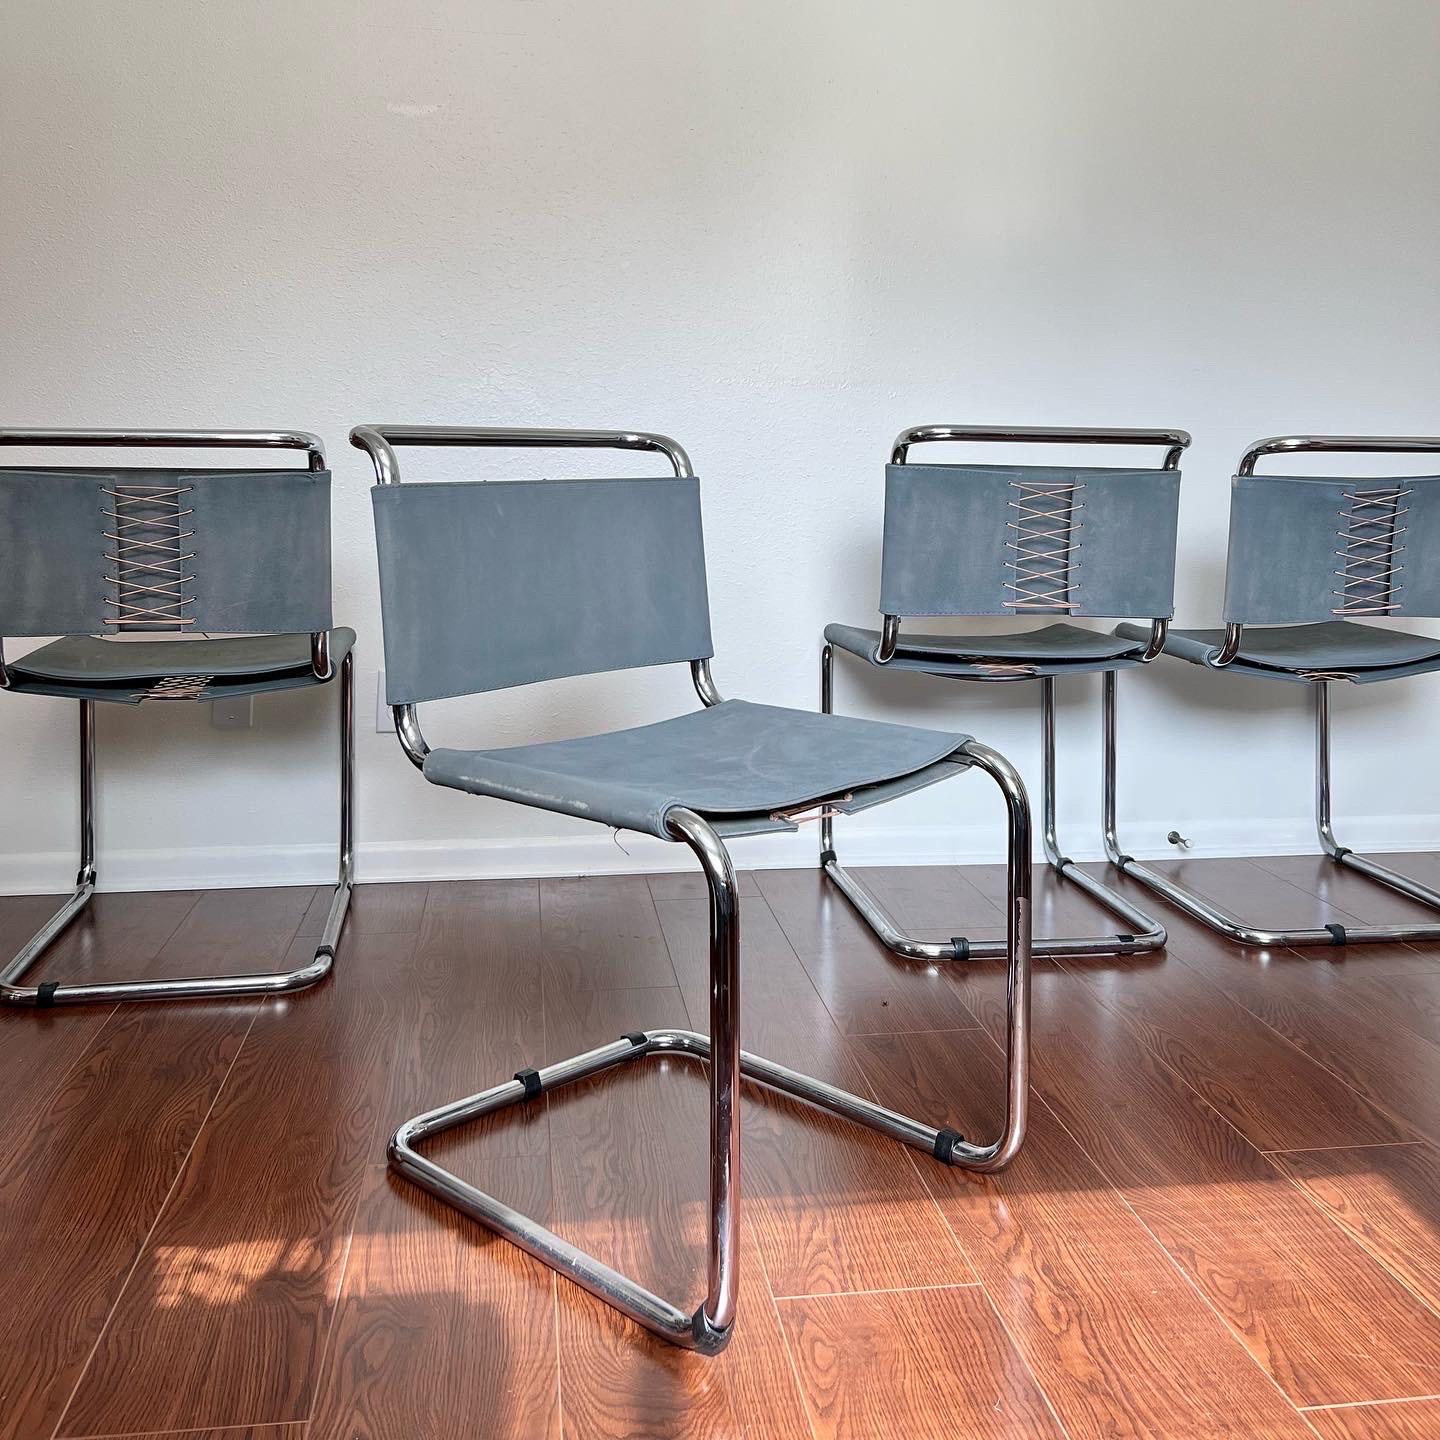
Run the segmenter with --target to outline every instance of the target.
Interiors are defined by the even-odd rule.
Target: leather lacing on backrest
[[[1341,514],[1342,529],[1338,533],[1341,546],[1335,553],[1342,566],[1333,573],[1343,584],[1331,593],[1341,602],[1331,610],[1336,616],[1363,615],[1389,615],[1398,608],[1399,573],[1402,568],[1397,558],[1404,547],[1397,544],[1407,527],[1399,522],[1409,512],[1399,504],[1412,490],[1394,484],[1387,488],[1345,491],[1348,506]]]
[[[1016,532],[1015,540],[1006,543],[1015,558],[1005,563],[1015,578],[1004,583],[1005,607],[1017,610],[1068,610],[1073,604],[1076,534],[1083,524],[1075,517],[1084,504],[1077,500],[1077,492],[1085,487],[1082,482],[1019,480],[1010,482],[1017,495],[1008,505],[1019,514],[1006,527]]]
[[[196,552],[184,550],[184,542],[194,537],[194,531],[186,528],[186,520],[193,512],[182,498],[190,494],[194,486],[127,484],[100,487],[112,506],[101,513],[113,524],[102,532],[113,548],[103,556],[112,569],[103,576],[116,592],[104,602],[117,612],[104,622],[115,627],[136,626],[158,629],[193,625],[195,619],[184,612],[196,598],[184,588],[194,583],[195,575],[185,573]]]

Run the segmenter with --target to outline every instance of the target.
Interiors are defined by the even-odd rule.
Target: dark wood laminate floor
[[[975,1179],[794,1103],[746,1092],[741,1324],[730,1350],[711,1362],[664,1347],[515,1250],[387,1175],[383,1140],[405,1115],[643,1025],[706,1025],[706,903],[697,875],[361,887],[332,981],[289,1000],[0,1014],[0,1074],[8,1118],[0,1174],[0,1440],[189,1436],[193,1440],[428,1440],[432,1437],[980,1437],[1440,1439],[1440,945],[1265,952],[1228,946],[1169,910],[1165,955],[1036,966],[1034,1116],[1025,1152],[1002,1177]],[[1003,967],[906,965],[887,955],[814,871],[743,877],[746,1046],[932,1120],[979,1134],[998,1117]],[[705,1086],[694,1068],[637,1065],[445,1139],[446,1163],[678,1301],[693,1302],[703,1285]],[[47,972],[90,977],[270,967],[314,944],[326,890],[102,896],[56,947]],[[1322,861],[1180,861],[1188,882],[1266,921],[1312,925],[1412,918],[1416,907]],[[870,877],[900,921],[921,933],[998,933],[998,868],[890,870]],[[1039,871],[1037,927],[1109,928],[1085,897]],[[0,949],[16,949],[54,902],[0,899]],[[1437,882],[1440,856],[1397,857],[1397,864]]]

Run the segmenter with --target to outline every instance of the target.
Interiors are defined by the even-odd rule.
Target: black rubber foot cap
[[[523,1084],[525,1091],[525,1099],[528,1101],[538,1097],[543,1091],[543,1085],[538,1070],[531,1068],[516,1071],[513,1078]]]
[[[621,1038],[629,1041],[634,1047],[639,1048],[643,1047],[648,1044],[648,1038],[643,1031],[633,1031],[624,1033]]]
[[[955,960],[967,960],[970,955],[970,943],[966,937],[952,937],[951,942],[955,952],[954,956]]]
[[[48,982],[40,984],[37,988],[36,1008],[53,1008],[55,1004],[54,996],[59,987],[59,982]]]
[[[717,1354],[727,1346],[733,1333],[733,1325],[724,1330],[717,1329],[707,1320],[703,1304],[693,1313],[691,1324],[691,1329],[694,1340],[694,1348],[698,1353],[710,1356]]]
[[[819,859],[819,864],[822,869],[829,864],[834,863],[838,863],[838,855],[832,849],[828,849],[821,852]]]
[[[955,1164],[955,1148],[964,1142],[964,1136],[951,1128],[943,1128],[938,1131],[933,1149],[934,1158],[946,1164]]]
[[[1330,933],[1332,945],[1341,946],[1347,944],[1346,930],[1342,924],[1326,924],[1323,928]]]

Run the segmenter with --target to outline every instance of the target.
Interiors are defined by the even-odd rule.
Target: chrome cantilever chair
[[[237,470],[116,466],[0,467],[0,636],[63,636],[6,664],[0,637],[0,690],[76,700],[80,711],[80,866],[74,893],[0,974],[0,1002],[23,1005],[224,997],[292,991],[317,982],[330,971],[350,898],[353,753],[353,630],[331,627],[330,558],[330,480],[320,439],[304,432],[0,430],[0,445],[32,447],[223,448],[304,450],[309,469]],[[208,701],[327,683],[340,674],[340,851],[338,883],[314,959],[293,971],[246,975],[100,982],[21,984],[24,975],[89,902],[96,887],[94,706],[98,702]],[[184,639],[121,639],[171,632]]]
[[[1164,925],[1086,872],[1060,850],[1056,834],[1055,684],[1063,676],[1117,670],[1146,663],[1159,653],[1172,612],[1180,457],[1191,439],[1183,430],[1125,430],[931,425],[908,428],[897,437],[887,469],[881,583],[882,631],[833,624],[826,627],[821,653],[821,709],[833,712],[833,654],[840,649],[875,667],[977,682],[1041,681],[1043,843],[1048,863],[1125,923],[1126,929],[1112,935],[1036,938],[1033,953],[1049,957],[1139,953],[1165,946]],[[938,441],[1165,447],[1162,470],[1007,464],[916,464],[909,460],[910,446]],[[838,862],[829,816],[821,821],[821,867],[890,950],[908,958],[934,961],[997,957],[1005,952],[1002,943],[959,936],[939,943],[907,936],[870,891]],[[1155,616],[1134,640],[1062,623],[1014,634],[900,634],[904,616]],[[1107,727],[1103,744],[1104,826],[1114,829],[1114,740]]]
[[[492,1229],[666,1340],[711,1355],[727,1344],[736,1314],[740,1151],[737,1095],[742,1075],[894,1137],[954,1166],[989,1172],[1005,1165],[1020,1147],[1026,1121],[1029,994],[1029,809],[1020,777],[999,754],[963,736],[724,700],[715,689],[698,484],[683,448],[663,436],[609,431],[362,426],[350,437],[373,461],[387,684],[401,746],[429,782],[686,843],[704,870],[710,894],[710,1035],[675,1029],[636,1030],[585,1054],[535,1069],[404,1122],[389,1143],[390,1164],[400,1174]],[[989,774],[1005,796],[1009,819],[1007,1105],[1000,1135],[981,1144],[905,1116],[739,1049],[739,899],[727,838],[791,829],[818,805],[860,809],[958,774],[972,766]],[[710,1064],[710,1180],[707,1298],[691,1315],[461,1179],[421,1153],[421,1143],[443,1131],[622,1064],[658,1053],[690,1056]],[[578,675],[688,661],[702,709],[641,728],[498,750],[431,749],[420,732],[416,702]],[[667,478],[402,484],[394,447],[404,445],[626,449],[660,452],[675,472]]]
[[[1440,451],[1440,437],[1293,436],[1260,440],[1245,451],[1233,481],[1223,630],[1170,631],[1164,653],[1217,671],[1313,686],[1316,724],[1316,823],[1321,846],[1329,858],[1439,911],[1440,893],[1340,845],[1332,831],[1329,684],[1334,681],[1366,684],[1440,671],[1440,639],[1356,622],[1366,619],[1440,616],[1440,476],[1327,478],[1254,473],[1257,462],[1268,455],[1301,453],[1434,454]],[[1111,860],[1122,870],[1227,938],[1243,944],[1270,946],[1332,945],[1440,939],[1440,923],[1280,930],[1251,925],[1123,853],[1112,826],[1106,833]],[[1106,733],[1114,737],[1115,678],[1106,676]]]

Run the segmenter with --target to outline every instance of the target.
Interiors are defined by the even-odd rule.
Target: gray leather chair
[[[80,716],[80,867],[73,895],[0,973],[0,1002],[41,1007],[70,1003],[222,997],[287,992],[313,984],[330,972],[351,892],[351,802],[353,767],[353,630],[332,627],[330,584],[330,480],[320,439],[303,432],[179,432],[2,430],[0,446],[294,449],[308,453],[308,469],[226,470],[191,467],[0,466],[0,690],[78,701]],[[104,982],[22,984],[21,979],[51,943],[86,908],[96,887],[94,705],[213,700],[330,683],[338,672],[340,683],[340,852],[338,881],[323,933],[311,962],[289,972]],[[63,637],[6,663],[2,637]],[[120,638],[167,634],[185,638]]]
[[[1245,451],[1233,481],[1223,629],[1171,631],[1162,647],[1167,655],[1222,672],[1312,687],[1316,721],[1316,823],[1325,855],[1439,911],[1440,893],[1337,843],[1331,824],[1329,683],[1371,684],[1440,670],[1440,639],[1363,622],[1440,615],[1440,476],[1330,478],[1255,474],[1256,463],[1268,455],[1301,453],[1436,454],[1440,437],[1292,436],[1260,440]],[[1355,926],[1279,929],[1252,925],[1123,853],[1111,828],[1106,837],[1114,864],[1222,935],[1239,943],[1269,946],[1331,945],[1440,939],[1440,924]],[[1114,678],[1107,676],[1106,703],[1109,726],[1114,728]],[[1116,633],[1135,639],[1135,628],[1121,625]]]
[[[1158,654],[1172,614],[1180,457],[1191,439],[1185,431],[927,425],[903,430],[894,443],[886,478],[880,605],[884,624],[880,631],[839,624],[826,626],[821,654],[821,709],[833,712],[833,656],[839,650],[873,667],[981,683],[1041,682],[1043,845],[1049,865],[1123,921],[1125,929],[1109,935],[1035,938],[1034,954],[1051,957],[1135,953],[1160,949],[1167,939],[1163,925],[1078,866],[1059,847],[1056,819],[1055,685],[1061,677],[1100,672],[1110,681],[1116,671],[1146,663]],[[910,460],[910,447],[931,442],[1004,443],[1164,447],[1163,469],[1008,464],[917,464]],[[901,956],[932,961],[992,958],[1002,950],[997,942],[957,936],[947,941],[922,941],[904,933],[872,893],[839,863],[829,818],[821,822],[821,867],[888,947]],[[1059,622],[1019,633],[900,633],[904,617],[1150,616],[1147,628],[1127,637]],[[1113,732],[1106,728],[1103,749],[1104,824],[1108,833],[1115,824],[1115,762]]]
[[[705,873],[710,893],[711,1033],[641,1028],[576,1058],[518,1072],[512,1079],[409,1120],[393,1135],[388,1156],[397,1172],[509,1239],[667,1341],[710,1354],[727,1344],[736,1312],[740,1150],[737,1102],[741,1075],[898,1138],[948,1164],[986,1172],[1007,1164],[1022,1143],[1027,1103],[1029,969],[1029,810],[1022,782],[1003,757],[964,736],[721,699],[710,674],[712,650],[698,482],[680,445],[662,436],[627,432],[366,426],[352,430],[351,442],[371,455],[378,481],[374,493],[388,692],[404,752],[433,784],[630,829],[689,846]],[[979,1143],[902,1115],[739,1049],[740,960],[738,887],[725,842],[732,836],[792,830],[809,814],[863,809],[973,768],[989,773],[1006,798],[1009,820],[1007,1083],[1004,1123],[997,1138]],[[421,1142],[457,1125],[651,1054],[690,1056],[709,1065],[710,1193],[707,1296],[693,1314],[671,1304],[422,1155]],[[501,749],[429,748],[418,723],[417,703],[569,676],[688,662],[702,709],[635,729]],[[394,446],[599,447],[659,452],[674,473],[663,478],[402,484]]]

